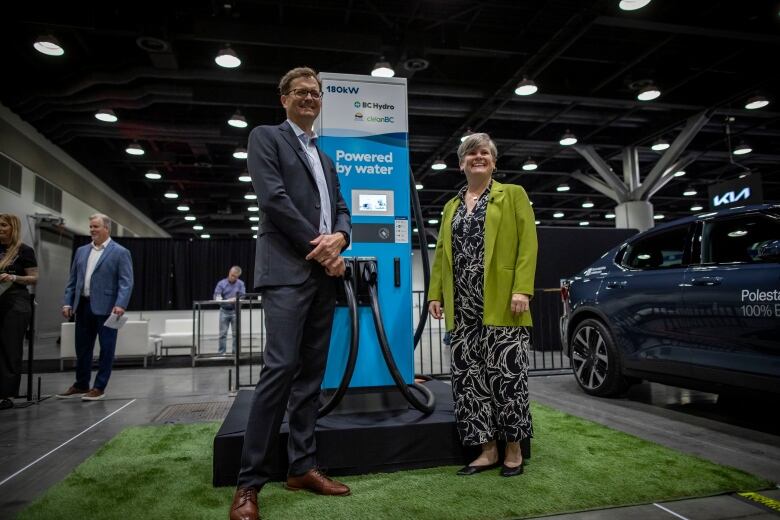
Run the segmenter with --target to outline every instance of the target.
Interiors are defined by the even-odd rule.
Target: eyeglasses
[[[291,94],[298,98],[303,99],[310,95],[314,100],[318,100],[322,98],[323,94],[319,91],[304,89],[295,89],[288,91],[286,95],[290,95]]]

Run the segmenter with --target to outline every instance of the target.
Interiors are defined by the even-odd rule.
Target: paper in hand
[[[121,329],[128,320],[128,316],[124,314],[120,316],[116,314],[112,313],[104,323],[103,326],[113,329],[117,329],[117,330]]]

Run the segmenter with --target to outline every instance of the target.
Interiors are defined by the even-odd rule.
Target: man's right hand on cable
[[[340,256],[335,258],[322,264],[325,269],[328,276],[338,277],[342,277],[344,275],[346,266],[344,259]]]

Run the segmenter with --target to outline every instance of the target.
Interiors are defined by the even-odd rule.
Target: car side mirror
[[[780,261],[780,240],[771,240],[766,242],[759,246],[757,254],[757,258],[764,261]]]

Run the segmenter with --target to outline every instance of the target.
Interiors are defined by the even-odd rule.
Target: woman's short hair
[[[294,79],[310,77],[316,80],[321,90],[321,82],[317,76],[317,72],[308,67],[297,67],[284,74],[279,83],[279,90],[280,94],[285,95],[290,91],[290,87]]]
[[[458,161],[461,163],[466,155],[472,151],[483,146],[486,146],[490,152],[494,161],[497,161],[497,149],[495,144],[487,133],[475,133],[468,136],[460,145],[457,150]]]

